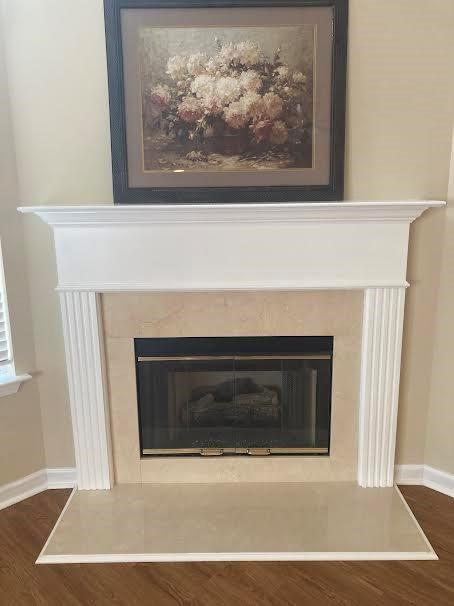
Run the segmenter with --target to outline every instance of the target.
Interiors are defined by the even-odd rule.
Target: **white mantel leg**
[[[77,484],[79,489],[110,489],[112,484],[112,476],[110,468],[110,446],[107,402],[103,368],[103,350],[101,318],[99,311],[98,295],[93,292],[68,292],[60,292],[69,388],[77,473]]]
[[[359,414],[358,484],[365,487],[393,486],[397,416],[405,291],[403,287],[396,288],[374,288],[366,289],[364,295],[363,328],[361,363],[360,407]]]

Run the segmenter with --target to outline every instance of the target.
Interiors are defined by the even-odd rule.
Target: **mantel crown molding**
[[[21,207],[20,212],[36,214],[54,229],[59,289],[100,292],[115,291],[162,291],[296,289],[392,287],[405,287],[409,226],[425,209],[444,205],[441,201],[351,202],[262,204],[129,205]]]
[[[91,206],[27,206],[19,207],[19,212],[26,214],[35,213],[45,222],[54,227],[69,225],[73,226],[106,225],[208,223],[261,223],[368,222],[399,222],[410,223],[422,214],[427,208],[445,206],[445,201],[369,201],[313,203],[309,202],[279,203],[227,204],[149,205],[114,205],[110,204]]]

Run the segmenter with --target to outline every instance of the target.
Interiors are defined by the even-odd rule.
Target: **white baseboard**
[[[76,468],[48,468],[47,473],[48,489],[52,489],[73,488],[76,484]]]
[[[451,474],[426,465],[424,469],[424,475],[423,479],[424,485],[435,490],[443,493],[454,498],[454,474]]]
[[[395,480],[397,484],[408,485],[422,485],[452,497],[454,497],[454,475],[434,468],[426,465],[395,465]]]
[[[76,472],[75,468],[59,468],[55,469],[43,469],[12,482],[0,486],[0,510],[26,499],[48,489],[65,488],[73,488],[76,483]]]
[[[423,485],[423,479],[424,465],[395,465],[395,481],[397,484],[408,485]]]
[[[47,489],[47,475],[46,470],[40,470],[29,475],[4,485],[0,487],[0,510],[43,491]]]
[[[50,468],[40,470],[10,483],[0,486],[0,510],[48,489],[73,488],[76,484],[76,468]],[[422,485],[452,497],[454,497],[454,475],[426,465],[395,465],[395,480],[397,484],[408,485]]]

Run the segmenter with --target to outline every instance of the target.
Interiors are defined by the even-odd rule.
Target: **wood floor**
[[[402,562],[325,562],[200,563],[53,565],[34,565],[35,560],[54,524],[69,494],[68,490],[48,491],[0,512],[0,606],[53,605],[57,606],[90,605],[165,606],[169,605],[206,606],[246,606],[250,605],[271,606],[341,605],[376,606],[399,605],[454,606],[454,500],[423,487],[402,487],[403,493],[439,557],[440,561]]]

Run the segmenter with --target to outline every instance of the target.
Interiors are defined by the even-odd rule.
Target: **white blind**
[[[5,285],[3,271],[3,267],[1,255],[1,248],[0,251],[0,366],[9,362],[11,357],[11,349],[9,343],[9,332],[7,308]]]

